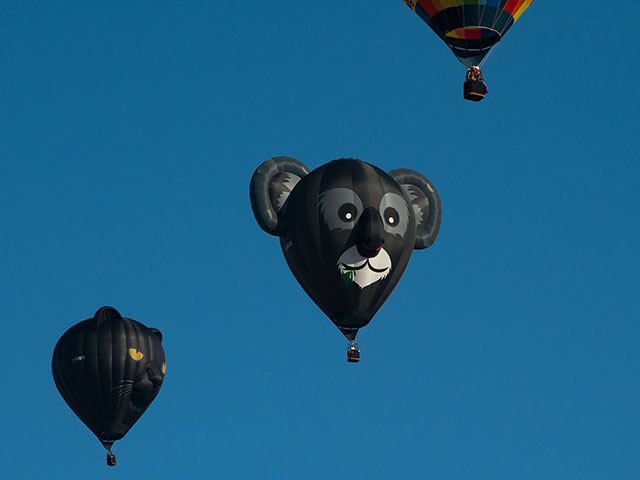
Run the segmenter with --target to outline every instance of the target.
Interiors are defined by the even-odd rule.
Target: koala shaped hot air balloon
[[[432,245],[438,235],[441,218],[441,205],[438,192],[428,179],[414,170],[398,169],[386,173],[373,165],[354,159],[339,159],[326,164],[311,172],[306,165],[290,157],[274,157],[260,165],[251,179],[250,194],[253,211],[259,226],[268,233],[279,237],[283,253],[292,272],[304,290],[349,340],[348,361],[357,362],[361,356],[355,341],[358,330],[367,325],[392,292],[407,267],[413,249],[423,249]]]
[[[118,311],[111,307],[101,307],[94,316],[71,327],[64,333],[55,346],[52,362],[52,370],[55,383],[60,393],[68,405],[96,436],[108,451],[107,458],[108,465],[115,466],[115,456],[111,451],[112,444],[123,437],[146,410],[157,395],[163,382],[166,368],[165,354],[161,344],[162,336],[159,330],[149,328],[134,320],[122,317]]]

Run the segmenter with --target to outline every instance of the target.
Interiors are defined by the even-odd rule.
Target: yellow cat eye
[[[163,362],[162,367],[162,373],[165,374],[166,372],[166,363]]]
[[[144,356],[143,353],[134,348],[130,348],[128,351],[131,358],[136,361],[140,361]]]

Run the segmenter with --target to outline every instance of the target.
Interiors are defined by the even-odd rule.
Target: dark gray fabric
[[[289,173],[301,178],[309,174],[309,168],[301,162],[289,157],[280,156],[271,158],[260,165],[253,174],[250,184],[250,197],[252,209],[257,222],[264,231],[272,235],[279,236],[286,232],[286,223],[284,217],[274,203],[274,199],[281,193],[288,189],[285,183],[286,177],[279,174]]]
[[[65,332],[55,346],[52,361],[53,378],[60,393],[69,406],[108,449],[114,441],[123,437],[149,406],[158,393],[164,379],[165,357],[158,330],[148,328],[132,319],[124,318],[113,307],[103,307],[97,311],[93,318],[78,323]]]
[[[439,232],[441,222],[442,212],[441,201],[438,192],[431,182],[423,175],[413,170],[407,169],[396,169],[389,172],[389,174],[397,183],[401,185],[409,197],[411,205],[422,212],[421,218],[416,218],[416,238],[414,248],[419,249],[427,248],[433,244]]]

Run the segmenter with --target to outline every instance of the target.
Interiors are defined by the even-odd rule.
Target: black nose
[[[384,240],[383,236],[384,230],[381,217],[377,209],[372,207],[367,207],[361,215],[356,228],[356,239],[358,252],[364,257],[371,258],[376,256],[382,248],[384,244]]]
[[[163,380],[163,378],[161,377],[154,377],[152,380],[153,385],[153,389],[154,393],[158,391],[162,384]]]
[[[149,380],[153,385],[155,387],[159,387],[162,383],[164,377],[163,376],[159,368],[156,364],[152,364],[151,366],[147,368],[147,375]]]

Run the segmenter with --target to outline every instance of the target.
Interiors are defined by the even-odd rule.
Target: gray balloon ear
[[[430,181],[423,175],[413,170],[407,169],[396,169],[387,173],[403,188],[407,195],[414,212],[416,220],[416,238],[414,246],[415,249],[423,249],[431,246],[434,242],[439,232],[442,213],[440,197],[436,189]]]
[[[271,235],[280,236],[285,235],[287,228],[284,213],[288,198],[295,185],[311,171],[306,165],[296,159],[281,156],[271,158],[260,165],[253,174],[250,184],[250,196],[251,204],[255,218],[262,229]]]

